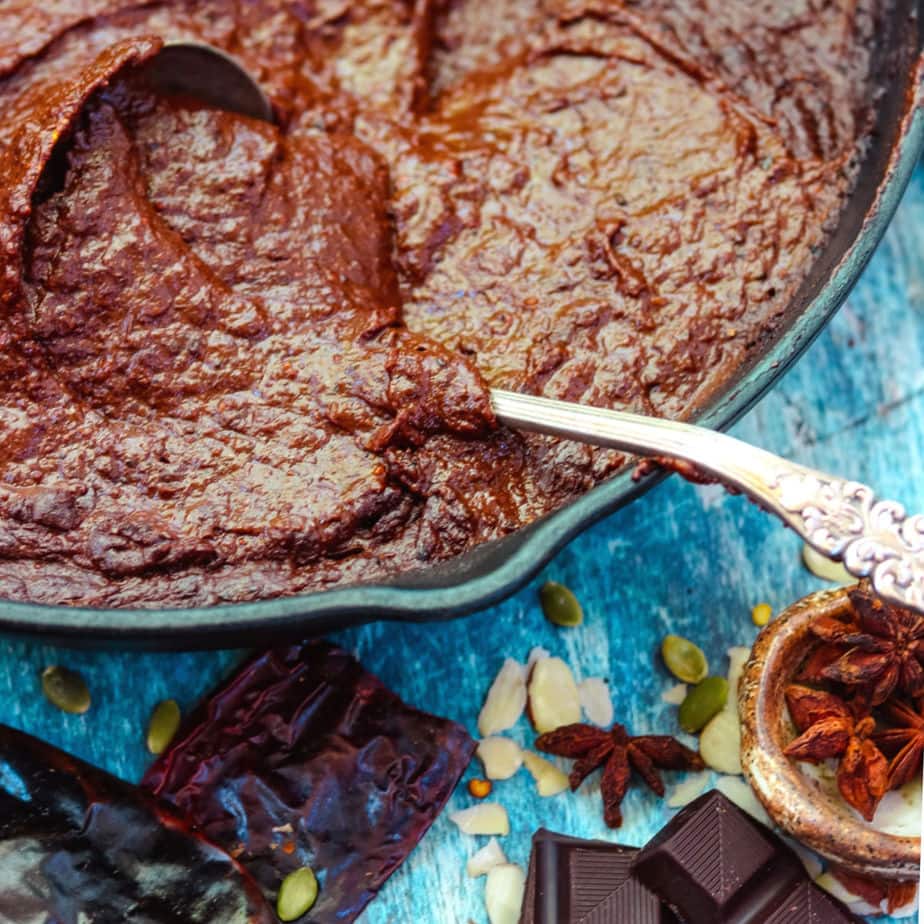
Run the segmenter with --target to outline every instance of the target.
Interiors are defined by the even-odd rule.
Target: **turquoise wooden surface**
[[[344,633],[337,637],[408,701],[463,722],[473,731],[484,693],[505,655],[525,658],[531,646],[542,645],[565,658],[583,676],[610,677],[618,718],[636,732],[672,730],[676,710],[660,701],[670,682],[654,654],[663,635],[672,630],[697,640],[719,666],[729,645],[750,643],[756,633],[748,617],[752,604],[765,599],[777,609],[823,584],[801,568],[798,540],[747,502],[712,488],[695,488],[673,477],[636,503],[605,520],[567,547],[537,581],[501,606],[457,622],[431,625],[377,624]],[[924,450],[924,164],[920,164],[890,231],[847,304],[798,365],[734,430],[738,436],[799,461],[871,483],[884,495],[924,511],[924,480],[919,476]],[[63,651],[21,642],[0,642],[0,719],[47,739],[128,779],[138,779],[147,762],[142,740],[147,717],[154,702],[171,695],[188,707],[240,656],[235,652],[147,655]],[[461,924],[486,921],[482,900],[483,882],[466,879],[463,862],[484,840],[461,836],[444,815],[364,916],[365,924]],[[578,836],[613,837],[602,825],[596,785],[546,801],[535,796],[531,778],[522,770],[514,779],[498,784],[494,793],[510,812],[512,831],[502,844],[511,861],[526,864],[531,832],[540,825]],[[95,706],[84,718],[60,715],[43,701],[37,678],[42,666],[60,661],[83,671],[91,683]],[[543,621],[535,590],[545,576],[568,583],[584,603],[586,622],[579,630],[557,630]],[[617,839],[639,845],[662,825],[669,812],[648,793],[632,791],[625,804],[626,823]],[[460,786],[449,807],[461,808],[473,801]],[[515,733],[523,742],[532,741],[524,720]]]

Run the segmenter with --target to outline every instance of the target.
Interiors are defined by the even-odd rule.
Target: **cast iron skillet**
[[[576,534],[645,491],[654,482],[633,483],[629,471],[607,481],[560,510],[503,539],[480,546],[461,557],[381,585],[353,586],[295,597],[205,608],[150,610],[93,609],[0,602],[0,631],[67,644],[159,648],[227,647],[277,636],[307,636],[383,618],[423,621],[454,617],[490,606],[517,590]],[[802,353],[845,299],[886,229],[924,145],[924,0],[897,0],[895,12],[879,42],[875,83],[883,89],[875,127],[855,191],[828,243],[780,322],[717,398],[694,419],[713,428],[725,428],[743,414]]]

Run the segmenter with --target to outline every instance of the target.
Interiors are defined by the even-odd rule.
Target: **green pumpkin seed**
[[[48,667],[42,672],[41,679],[42,689],[47,699],[55,706],[66,713],[78,715],[87,713],[91,705],[91,697],[86,682],[80,674],[67,668],[58,665]]]
[[[563,627],[572,627],[580,625],[583,621],[583,612],[579,602],[571,590],[562,584],[552,581],[544,583],[540,590],[540,600],[544,614],[549,621],[556,625]]]
[[[679,708],[678,718],[681,728],[688,733],[697,733],[716,715],[724,708],[728,697],[728,680],[723,676],[709,676],[704,679],[689,692]]]
[[[288,875],[283,881],[278,892],[277,903],[277,916],[284,922],[291,922],[301,917],[315,904],[319,890],[317,880],[312,870],[308,867],[302,867]]]
[[[153,711],[149,722],[146,741],[148,750],[155,755],[160,755],[165,751],[172,741],[179,727],[181,720],[181,713],[178,704],[173,699],[160,702]]]
[[[685,638],[675,635],[667,635],[662,642],[661,651],[664,662],[670,672],[680,681],[694,684],[698,683],[708,675],[708,662],[704,653],[699,647]]]

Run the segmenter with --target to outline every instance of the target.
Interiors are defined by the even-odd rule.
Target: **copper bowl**
[[[876,830],[854,814],[846,804],[827,795],[812,778],[782,752],[796,734],[784,699],[784,690],[793,680],[807,653],[816,642],[808,626],[815,615],[842,616],[850,607],[846,588],[811,594],[789,607],[759,634],[739,686],[739,708],[742,724],[742,764],[746,778],[769,815],[780,828],[828,860],[851,873],[870,878],[893,880],[918,879],[921,854],[920,838],[890,834]]]

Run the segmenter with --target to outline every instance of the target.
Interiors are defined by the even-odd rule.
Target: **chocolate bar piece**
[[[845,924],[861,920],[811,882],[796,854],[774,833],[750,817],[717,791],[708,792],[687,806],[633,858],[633,872],[639,881],[668,904],[686,924]]]
[[[572,838],[541,829],[534,836],[528,876],[520,924],[566,924],[580,922],[596,924],[675,924],[676,919],[663,903],[631,875],[631,864],[637,849],[606,842]]]
[[[807,921],[811,924],[842,924],[842,922],[856,922],[862,924],[862,919],[852,913],[841,902],[806,878],[784,902],[764,919],[760,924],[802,924]]]

